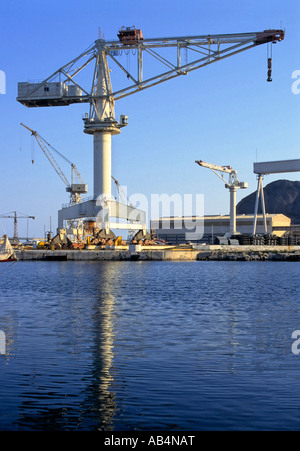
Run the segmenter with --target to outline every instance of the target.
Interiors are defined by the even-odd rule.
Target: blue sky
[[[93,189],[92,138],[84,134],[82,117],[87,110],[87,105],[73,105],[66,107],[28,109],[16,101],[18,81],[42,80],[84,50],[98,38],[99,26],[106,39],[115,39],[120,27],[135,25],[142,30],[145,38],[156,37],[232,33],[262,31],[269,28],[286,28],[286,40],[273,46],[273,83],[266,83],[267,63],[267,46],[261,46],[218,63],[116,102],[116,118],[121,114],[129,115],[129,124],[119,136],[113,137],[112,154],[112,173],[123,185],[127,185],[129,194],[142,193],[149,197],[151,193],[205,194],[205,214],[227,214],[229,210],[229,193],[215,175],[193,163],[198,158],[217,164],[231,165],[238,170],[239,180],[249,182],[249,190],[238,193],[238,200],[256,189],[256,181],[252,167],[255,160],[263,161],[299,158],[299,115],[300,95],[292,94],[293,72],[300,69],[299,53],[300,39],[300,3],[296,0],[256,0],[245,2],[232,0],[208,2],[192,0],[152,1],[87,0],[68,3],[54,0],[50,2],[12,0],[0,3],[0,37],[1,35],[0,69],[6,73],[6,95],[0,95],[1,122],[0,135],[2,178],[1,214],[12,211],[36,216],[38,220],[29,224],[29,235],[43,235],[44,226],[49,229],[50,216],[54,228],[57,223],[57,211],[68,199],[65,187],[35,142],[34,148],[35,164],[31,163],[32,139],[29,133],[19,125],[21,121],[36,130],[52,145],[76,164],[89,188],[90,195]],[[7,234],[13,234],[12,220],[1,220]],[[27,220],[19,220],[19,235],[26,234]],[[286,179],[299,180],[299,173],[283,175]],[[283,177],[270,176],[265,179],[265,184]],[[70,168],[57,158],[68,176]]]

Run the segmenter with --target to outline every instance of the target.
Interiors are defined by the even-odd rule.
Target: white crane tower
[[[200,166],[208,168],[218,176],[225,184],[225,188],[229,189],[230,193],[230,236],[233,236],[237,234],[236,219],[236,195],[237,189],[248,189],[248,183],[244,182],[240,182],[237,177],[237,171],[230,166],[220,166],[213,164],[208,163],[201,160],[194,161]],[[229,180],[230,181],[226,182],[223,176],[217,172],[225,173],[229,174]]]
[[[122,115],[119,122],[115,118],[115,101],[177,77],[191,72],[263,44],[275,43],[284,39],[285,34],[283,30],[266,30],[262,32],[174,37],[167,37],[152,39],[144,39],[141,30],[134,28],[121,28],[117,40],[109,41],[100,38],[84,52],[60,68],[40,83],[19,82],[17,101],[28,107],[41,107],[62,106],[81,103],[89,103],[90,107],[84,118],[84,133],[93,135],[94,157],[94,190],[93,199],[58,211],[58,227],[62,228],[64,220],[86,217],[95,217],[104,206],[109,207],[109,220],[105,225],[106,229],[118,225],[110,222],[111,217],[127,219],[140,222],[144,228],[145,215],[142,211],[111,200],[111,137],[120,133],[121,128],[128,124],[128,116]],[[124,75],[124,86],[113,91],[108,60]],[[84,85],[82,71],[94,61],[92,87]],[[131,70],[120,61],[123,53],[127,55],[131,52],[136,60],[135,69]],[[109,202],[105,205],[98,205],[97,199],[100,195]],[[146,68],[149,76],[144,76]]]

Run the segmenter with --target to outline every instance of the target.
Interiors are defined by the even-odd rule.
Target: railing
[[[75,205],[82,204],[95,199],[94,198],[93,196],[88,196],[90,197],[87,197],[81,200],[81,202],[76,203],[78,204],[72,204]],[[69,203],[65,203],[63,204],[62,205],[62,209],[68,208],[73,205]]]

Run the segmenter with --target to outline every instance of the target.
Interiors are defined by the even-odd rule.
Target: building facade
[[[188,242],[192,242],[214,244],[217,237],[224,236],[230,229],[230,216],[205,216],[203,217],[167,217],[151,220],[151,229],[155,231],[156,237],[171,244],[182,244]],[[290,229],[291,224],[291,220],[283,214],[268,214],[266,218],[267,222],[267,234],[274,235],[281,237]],[[246,235],[251,235],[253,230],[254,215],[237,215],[237,230],[239,234]],[[257,235],[265,233],[264,229],[263,216],[259,216],[257,223]]]

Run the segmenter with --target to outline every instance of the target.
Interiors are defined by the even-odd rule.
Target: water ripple
[[[299,263],[271,262],[21,262],[15,265],[0,278],[0,329],[6,332],[7,354],[0,356],[0,430],[7,430],[213,430],[298,430],[300,426],[300,397],[298,393],[300,358],[291,353],[291,333],[300,329]]]

